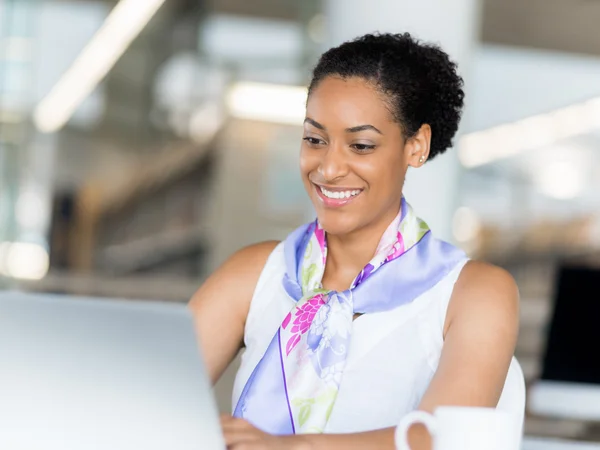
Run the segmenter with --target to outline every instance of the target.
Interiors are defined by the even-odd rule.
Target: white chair
[[[510,365],[505,384],[500,400],[497,406],[498,409],[511,413],[517,420],[520,425],[519,430],[520,437],[523,435],[523,429],[526,400],[526,391],[524,374],[518,361],[513,357]]]

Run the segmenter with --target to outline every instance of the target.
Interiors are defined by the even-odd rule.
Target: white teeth
[[[349,198],[357,195],[361,192],[360,190],[342,191],[330,191],[322,187],[320,187],[321,191],[326,197],[334,199],[338,199]]]

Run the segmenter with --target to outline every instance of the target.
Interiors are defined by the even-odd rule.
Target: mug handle
[[[437,431],[437,422],[435,416],[423,411],[413,411],[403,417],[397,427],[395,433],[395,444],[397,450],[410,450],[408,439],[408,432],[411,426],[419,423],[424,425],[427,429],[430,435],[434,437]]]

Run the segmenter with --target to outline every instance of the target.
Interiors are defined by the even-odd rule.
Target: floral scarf
[[[342,380],[351,339],[354,314],[386,311],[410,302],[430,288],[448,273],[465,256],[463,252],[447,243],[433,239],[426,223],[415,215],[404,198],[399,213],[383,234],[374,256],[353,281],[349,289],[340,292],[324,289],[321,282],[325,271],[327,256],[326,234],[316,221],[295,231],[284,243],[287,271],[283,281],[286,291],[296,302],[292,310],[287,314],[261,360],[248,380],[233,415],[245,418],[261,429],[274,434],[322,433],[330,417]]]

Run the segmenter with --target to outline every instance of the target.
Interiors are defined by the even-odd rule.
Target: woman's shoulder
[[[241,284],[252,292],[253,292],[266,265],[269,259],[281,242],[273,240],[254,244],[243,248],[232,255],[223,265],[220,270],[222,277],[227,278],[227,281],[235,281],[236,284]]]
[[[267,261],[279,244],[279,241],[266,241],[242,248],[229,257],[206,281],[192,298],[190,307],[194,308],[224,297],[233,301],[245,318],[253,294]],[[232,306],[230,302],[228,307]]]
[[[449,326],[451,322],[460,317],[491,324],[497,322],[502,322],[514,329],[518,328],[519,304],[519,293],[517,285],[511,274],[503,268],[483,261],[469,260],[462,269],[453,290],[446,319],[445,332]]]
[[[518,291],[516,283],[511,274],[506,270],[498,266],[482,261],[470,260],[464,265],[456,284],[456,288],[459,293],[471,296],[484,293],[496,297],[508,299],[518,300]]]
[[[244,267],[253,270],[261,269],[256,265],[263,266],[267,260],[280,243],[280,241],[275,240],[271,240],[250,245],[239,250],[230,257],[226,263],[226,265],[234,266],[239,268]]]

